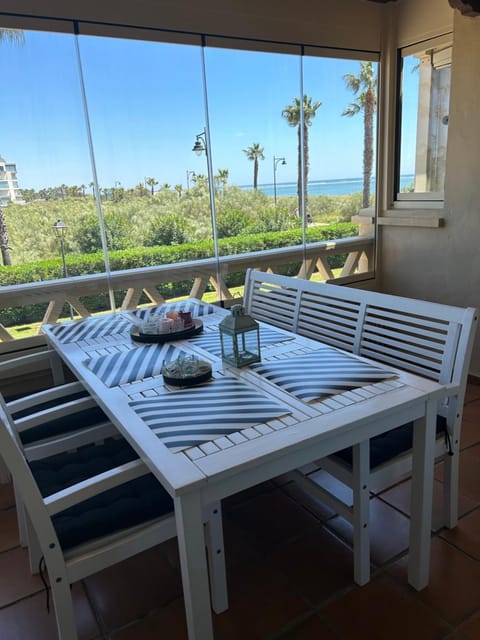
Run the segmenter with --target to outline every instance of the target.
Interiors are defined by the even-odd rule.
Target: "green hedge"
[[[109,253],[111,272],[116,271],[205,259],[213,256],[214,250],[212,241],[178,245],[136,248],[119,251],[113,251]],[[292,231],[275,232],[220,239],[219,244],[220,255],[234,255],[302,244],[302,231],[297,229]],[[15,285],[61,278],[63,273],[61,259],[52,259],[16,266],[0,267],[0,286]],[[69,277],[101,273],[105,271],[103,254],[99,252],[94,254],[70,254],[65,258]],[[39,322],[43,317],[48,304],[44,303],[0,310],[0,322],[5,326],[9,326]],[[321,227],[309,227],[307,234],[308,243],[341,238],[356,236],[358,232],[358,226],[351,223],[339,223]],[[158,285],[158,289],[162,296],[168,298],[188,295],[193,283],[193,279],[183,281]],[[84,303],[91,312],[106,310],[110,307],[107,294],[98,294],[83,298]],[[227,282],[228,287],[243,285],[244,273],[240,272],[228,275]],[[330,268],[342,267],[347,254],[327,257]],[[285,264],[281,272],[292,276],[299,271],[300,262]],[[116,301],[120,304],[125,292],[115,292]],[[148,302],[146,298],[140,302]]]

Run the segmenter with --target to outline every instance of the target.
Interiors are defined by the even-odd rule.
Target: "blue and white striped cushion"
[[[67,343],[96,339],[104,336],[120,334],[129,332],[132,326],[130,322],[119,314],[115,314],[104,317],[93,317],[74,323],[62,323],[52,326],[50,330],[53,335],[57,336],[60,342]]]
[[[168,447],[180,450],[206,442],[279,417],[291,412],[288,406],[270,399],[241,381],[231,377],[226,376],[221,378],[216,378],[207,385],[175,391],[165,395],[152,397],[130,402],[133,409],[164,443]]]
[[[174,360],[181,355],[185,355],[185,351],[167,343],[162,345],[157,344],[131,348],[130,350],[109,355],[97,356],[85,361],[86,366],[95,373],[106,386],[112,387],[161,374],[163,360]]]
[[[396,375],[394,372],[369,364],[331,348],[324,348],[309,354],[274,362],[255,364],[251,366],[254,371],[303,401],[309,402],[337,394],[380,381]]]
[[[179,302],[165,303],[155,307],[149,307],[135,311],[133,315],[142,320],[151,316],[162,316],[167,312],[190,311],[193,317],[200,317],[218,312],[218,308],[213,305],[206,303],[190,301],[177,301]]]

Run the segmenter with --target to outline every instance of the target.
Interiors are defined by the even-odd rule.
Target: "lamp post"
[[[189,191],[190,186],[190,176],[195,177],[195,172],[193,171],[188,170],[186,171],[187,185],[187,191]]]
[[[61,255],[62,259],[63,271],[63,277],[66,278],[68,277],[66,262],[65,253],[65,244],[64,246],[65,235],[68,227],[61,219],[57,219],[55,223],[52,226],[55,234],[60,244]],[[73,310],[71,305],[69,305],[70,309],[70,316],[72,320],[74,316]]]
[[[276,182],[276,173],[278,164],[281,163],[282,165],[286,165],[286,161],[284,157],[276,158],[274,155],[273,160],[273,174],[274,196],[274,202],[275,208],[277,203]]]

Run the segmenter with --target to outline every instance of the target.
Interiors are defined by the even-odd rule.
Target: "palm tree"
[[[247,155],[248,159],[254,162],[254,170],[253,187],[256,191],[258,180],[259,160],[265,160],[264,152],[264,148],[258,143],[251,144],[253,145],[242,151]]]
[[[145,183],[149,186],[151,187],[151,195],[153,198],[154,192],[154,188],[157,184],[158,186],[158,181],[154,178],[152,177],[148,177],[150,178],[146,178]]]
[[[357,99],[353,102],[343,111],[342,116],[347,116],[351,117],[363,111],[364,119],[364,140],[363,163],[363,189],[362,206],[365,208],[370,206],[370,188],[373,165],[374,149],[374,116],[377,102],[376,91],[377,83],[372,62],[360,62],[360,71],[358,76],[351,74],[345,74],[344,78],[347,88],[355,94]]]
[[[8,239],[8,231],[3,208],[0,203],[0,248],[2,260],[4,266],[11,266],[10,249]],[[3,41],[8,41],[13,44],[23,45],[25,40],[23,31],[18,29],[14,29],[0,28],[0,43]]]
[[[229,174],[229,170],[227,169],[219,169],[217,174],[215,177],[215,181],[222,185],[222,194],[224,197],[225,193],[225,188],[228,181]]]
[[[282,116],[287,122],[289,126],[297,127],[298,135],[298,176],[297,191],[299,202],[301,202],[302,188],[305,211],[305,216],[307,211],[308,185],[309,163],[309,154],[308,127],[310,127],[315,116],[322,103],[318,101],[312,104],[312,98],[304,94],[303,99],[303,107],[302,106],[299,98],[294,98],[294,102],[283,109]],[[301,111],[303,109],[303,178],[302,175],[302,154],[301,145],[302,135],[301,122],[302,124]]]

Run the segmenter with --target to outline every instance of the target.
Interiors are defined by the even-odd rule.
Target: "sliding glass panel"
[[[80,36],[80,48],[102,206],[112,274],[121,269],[149,268],[149,273],[131,284],[132,290],[129,305],[189,294],[195,281],[197,294],[209,281],[209,275],[216,272],[214,266],[207,267],[201,283],[195,279],[200,275],[194,267],[186,269],[180,282],[171,284],[171,269],[165,266],[214,256],[207,174],[206,157],[197,158],[192,150],[196,135],[204,129],[205,121],[200,47],[126,39]],[[84,251],[98,251],[100,239],[86,231]]]
[[[297,137],[282,114],[287,105],[299,94],[300,71],[300,57],[296,55],[253,51],[206,48],[207,89],[211,129],[212,151],[219,250],[221,255],[256,254],[249,259],[243,259],[239,267],[235,267],[235,257],[230,262],[229,286],[243,283],[245,267],[252,266],[294,274],[298,273],[303,259],[301,221],[297,214],[296,185]],[[280,250],[260,256],[259,251]],[[296,251],[286,251],[296,245]]]
[[[307,240],[309,244],[330,239],[352,238],[361,235],[366,237],[362,245],[361,237],[344,252],[327,258],[325,254],[317,259],[313,252],[308,267],[314,278],[328,279],[340,276],[348,277],[363,271],[372,270],[373,248],[372,241],[375,200],[376,124],[377,87],[378,63],[369,60],[325,58],[305,56],[303,65],[304,103],[304,157],[306,193]]]
[[[2,264],[0,275],[0,286],[56,279],[85,273],[104,274],[105,268],[101,254],[87,264],[78,256],[83,252],[82,235],[84,221],[96,211],[89,188],[92,178],[75,47],[74,35],[4,29],[0,41],[3,90],[0,94],[0,110],[3,115],[0,140],[0,236]],[[77,297],[74,308],[64,305],[60,293],[52,294],[52,299],[37,285],[30,302],[27,295],[22,310],[5,308],[8,304],[8,296],[4,291],[0,321],[6,327],[22,325],[15,336],[26,336],[34,332],[49,307],[46,319],[54,320],[59,316],[68,318],[82,308],[83,301],[82,292],[68,291]],[[105,282],[102,276],[98,289],[105,290]]]

